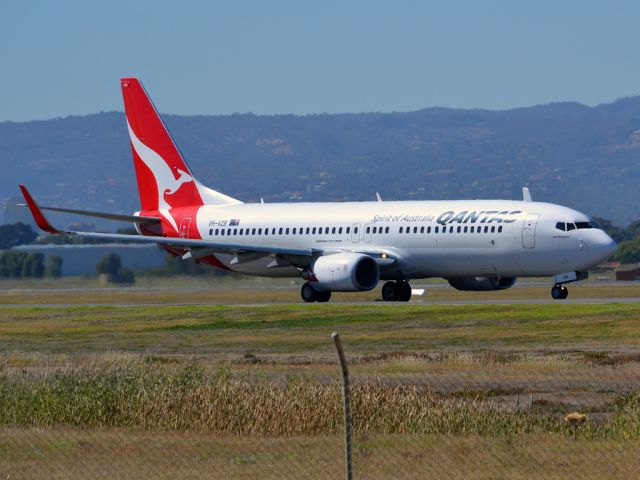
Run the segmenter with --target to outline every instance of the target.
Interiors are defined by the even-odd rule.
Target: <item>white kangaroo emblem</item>
[[[174,228],[177,233],[178,229],[176,222],[169,212],[170,206],[165,199],[165,195],[172,195],[176,193],[184,183],[194,182],[194,178],[188,173],[178,169],[179,177],[176,179],[171,169],[162,157],[157,153],[146,145],[135,135],[128,122],[127,122],[130,138],[136,152],[140,158],[151,171],[155,178],[158,191],[158,198],[159,202],[158,209]]]

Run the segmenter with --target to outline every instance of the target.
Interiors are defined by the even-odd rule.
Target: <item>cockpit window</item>
[[[573,223],[565,222],[557,222],[555,227],[559,230],[564,231],[571,231],[575,229],[597,229],[598,227],[594,221],[591,220],[586,222],[577,222]]]
[[[579,229],[594,229],[598,228],[597,224],[595,222],[591,221],[586,221],[588,222],[576,222],[576,228]]]

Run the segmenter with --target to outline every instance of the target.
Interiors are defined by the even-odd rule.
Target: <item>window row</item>
[[[351,227],[279,227],[265,228],[218,228],[209,230],[209,236],[228,236],[257,235],[261,236],[276,235],[304,235],[351,234]],[[408,234],[412,233],[417,234],[446,233],[502,233],[504,226],[482,226],[448,226],[436,226],[432,228],[431,226],[411,227],[399,227],[399,234]],[[365,226],[365,234],[388,234],[391,227]],[[353,228],[353,234],[358,234],[359,229],[357,226]]]
[[[279,227],[271,228],[263,228],[218,228],[209,230],[209,235],[214,236],[258,235],[262,236],[273,235],[301,235],[344,234],[342,233],[351,234],[351,227],[295,227],[291,228]],[[357,234],[359,230],[358,227],[353,227],[354,234]],[[387,226],[387,234],[389,230]]]
[[[443,233],[468,233],[502,233],[503,229],[503,226],[484,226],[478,225],[477,227],[472,225],[473,226],[449,226],[447,230],[447,226],[435,226],[433,229],[434,234]],[[432,226],[425,227],[400,227],[399,232],[401,235],[403,232],[403,228],[405,234],[414,233],[431,234],[432,230]]]

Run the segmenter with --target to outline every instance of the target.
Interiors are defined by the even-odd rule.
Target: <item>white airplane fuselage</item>
[[[615,249],[615,242],[603,231],[597,228],[584,228],[562,231],[556,227],[557,223],[583,224],[591,221],[586,215],[565,207],[547,203],[500,200],[472,200],[468,201],[420,201],[242,204],[227,206],[202,206],[197,213],[197,226],[202,238],[221,243],[254,245],[262,243],[287,248],[311,248],[329,254],[343,251],[356,252],[379,251],[387,253],[397,261],[381,268],[381,279],[409,279],[433,277],[498,276],[512,277],[547,276],[569,271],[585,271],[607,259]],[[234,264],[235,255],[217,254],[217,258],[229,269],[244,274],[272,277],[300,277],[300,269],[284,266],[274,266],[272,257],[264,257]]]

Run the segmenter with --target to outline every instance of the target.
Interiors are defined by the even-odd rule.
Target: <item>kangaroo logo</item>
[[[131,141],[136,152],[145,165],[150,169],[155,178],[158,191],[158,209],[174,228],[177,233],[179,231],[175,220],[169,212],[171,206],[165,198],[165,195],[173,195],[180,189],[183,184],[193,182],[194,178],[188,173],[176,167],[178,175],[177,179],[172,170],[162,157],[156,152],[147,146],[136,136],[128,122],[127,123],[128,129]]]

